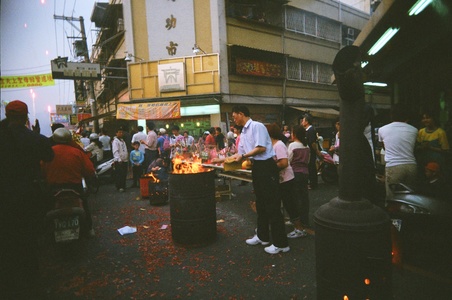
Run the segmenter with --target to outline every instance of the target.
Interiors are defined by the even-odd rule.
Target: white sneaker
[[[306,230],[302,230],[294,229],[293,231],[288,234],[287,235],[288,238],[293,238],[306,237],[307,235],[307,234]]]
[[[264,248],[265,252],[269,253],[270,254],[279,254],[277,253],[282,252],[284,253],[290,251],[290,247],[289,246],[282,248],[277,247],[273,245]]]
[[[257,235],[256,233],[253,238],[245,240],[247,241],[245,242],[249,245],[256,245],[260,244],[264,245],[264,246],[269,244],[269,242],[265,242],[260,240]]]

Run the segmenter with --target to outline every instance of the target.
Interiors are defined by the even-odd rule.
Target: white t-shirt
[[[134,134],[131,141],[132,143],[136,141],[138,142],[141,142],[141,140],[146,141],[147,137],[147,135],[143,132],[138,132]],[[140,143],[139,149],[140,153],[141,151],[144,155],[145,151],[145,144],[142,144]]]
[[[274,149],[276,161],[280,159],[288,158],[288,150],[286,146],[282,141],[278,140],[273,146],[273,151]],[[279,175],[279,182],[281,183],[286,182],[293,179],[294,177],[294,172],[289,162],[289,166],[284,169],[280,170]]]
[[[391,167],[404,164],[416,164],[414,153],[414,149],[418,131],[415,127],[403,122],[393,122],[380,128],[378,132],[379,141],[384,143],[385,151],[385,159],[387,167]]]

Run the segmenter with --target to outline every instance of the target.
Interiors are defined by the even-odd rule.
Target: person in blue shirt
[[[130,161],[132,165],[133,175],[133,183],[131,187],[138,187],[139,178],[140,178],[143,172],[143,169],[142,164],[144,160],[144,156],[142,152],[139,150],[140,144],[140,142],[136,141],[132,143],[132,144],[134,148],[135,149],[130,152]]]
[[[276,254],[282,252],[287,252],[290,250],[285,229],[284,219],[280,209],[279,184],[279,170],[274,159],[275,154],[273,148],[271,139],[266,128],[262,123],[254,121],[250,118],[250,112],[246,106],[239,105],[232,108],[232,117],[237,125],[243,126],[237,153],[235,156],[235,161],[241,161],[249,157],[253,162],[252,169],[252,174],[253,186],[256,197],[257,223],[257,229],[254,237],[246,240],[247,245],[269,245],[271,236],[273,244],[263,249],[270,254]]]
[[[157,146],[160,158],[165,158],[170,156],[171,147],[170,146],[170,138],[167,134],[165,129],[164,128],[160,128],[158,133]]]

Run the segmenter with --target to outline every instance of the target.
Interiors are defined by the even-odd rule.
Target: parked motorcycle
[[[98,177],[107,176],[111,176],[111,175],[113,171],[114,159],[110,159],[100,163],[96,168],[96,174]]]
[[[114,167],[114,159],[110,159],[100,163],[100,164],[95,167],[96,174],[99,184],[101,181],[110,183],[113,182]]]
[[[57,244],[62,243],[66,243],[71,241],[80,239],[80,233],[84,225],[85,211],[83,207],[81,196],[79,193],[72,189],[66,189],[62,188],[56,190],[52,193],[53,205],[52,209],[46,213],[46,218],[53,229],[54,240]]]
[[[98,191],[101,181],[112,182],[113,182],[113,174],[114,170],[113,166],[114,162],[114,159],[109,159],[111,160],[104,161],[96,167],[95,168],[96,175],[93,181],[88,184],[85,179],[82,179],[83,190],[86,192],[90,192],[94,194],[96,194]]]
[[[332,156],[327,152],[325,151],[321,151],[322,157],[323,155],[323,160],[320,164],[317,171],[318,173],[321,177],[324,182],[328,184],[336,183],[338,180],[338,174],[337,165],[334,161]]]

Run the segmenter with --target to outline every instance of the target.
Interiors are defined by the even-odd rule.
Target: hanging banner
[[[116,119],[135,120],[144,119],[148,120],[171,119],[176,119],[181,118],[180,109],[180,101],[173,101],[169,102],[160,102],[148,103],[126,104],[117,104]]]
[[[9,76],[1,76],[1,88],[22,88],[40,86],[51,86],[55,85],[54,81],[51,74],[37,74],[35,75],[31,75]]]

